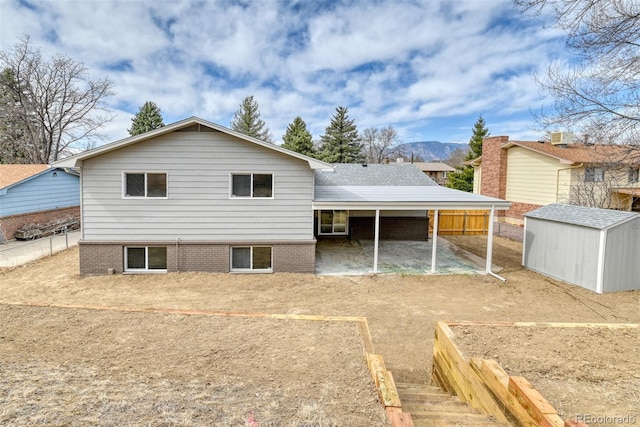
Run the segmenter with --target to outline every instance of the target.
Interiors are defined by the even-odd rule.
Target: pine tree
[[[160,109],[153,101],[147,101],[139,110],[137,114],[132,119],[132,126],[128,131],[131,136],[138,135],[164,126],[164,124]]]
[[[363,151],[363,145],[360,140],[354,120],[349,120],[347,113],[348,109],[343,106],[336,108],[336,112],[333,116],[330,124],[325,130],[325,134],[321,136],[321,149],[318,158],[329,163],[357,163],[364,162],[366,157]]]
[[[467,165],[463,165],[456,168],[456,172],[452,172],[448,174],[448,187],[467,192],[473,192],[474,171],[473,166]],[[470,148],[465,160],[472,160],[482,156],[482,147],[483,139],[489,135],[489,131],[482,116],[479,116],[473,128],[473,133],[468,144]]]
[[[265,125],[264,121],[260,119],[260,113],[258,103],[254,100],[253,96],[247,96],[240,105],[240,107],[234,114],[234,116],[231,122],[231,127],[234,131],[268,142],[273,142],[270,135],[269,130]]]
[[[306,123],[299,116],[295,118],[293,122],[288,125],[285,135],[283,137],[283,142],[282,147],[311,157],[315,157],[316,153],[315,147],[314,147],[311,133],[307,130]]]
[[[469,145],[470,148],[467,154],[466,160],[472,160],[477,158],[482,155],[482,149],[483,139],[490,135],[484,119],[481,114],[474,125],[472,137],[470,138]]]

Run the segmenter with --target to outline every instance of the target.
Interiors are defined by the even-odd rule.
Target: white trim
[[[376,210],[375,220],[374,235],[374,268],[373,270],[374,274],[378,272],[378,263],[379,241],[379,230],[380,214],[380,210]]]
[[[420,202],[404,202],[400,201],[394,202],[342,202],[338,201],[328,202],[322,202],[312,201],[312,208],[316,210],[374,210],[378,209],[383,210],[432,210],[437,209],[448,210],[489,210],[493,207],[497,210],[508,210],[512,203],[506,201],[502,204],[499,204],[494,201],[490,202],[480,202],[476,203],[470,202],[457,202],[453,201],[443,202],[428,201]]]
[[[169,173],[166,171],[122,171],[121,196],[122,200],[165,200],[169,198]],[[166,185],[165,196],[160,197],[147,195],[148,191],[147,178],[148,174],[165,174],[165,187]],[[140,174],[144,175],[144,188],[145,196],[130,196],[126,195],[126,190],[127,184],[126,179],[127,175],[140,175]]]
[[[607,232],[606,228],[600,231],[598,252],[596,287],[596,293],[601,294],[603,293],[604,267],[604,259],[606,243]]]
[[[434,209],[434,221],[432,237],[432,250],[431,269],[431,273],[434,274],[436,273],[436,262],[437,244],[439,211],[438,209]]]

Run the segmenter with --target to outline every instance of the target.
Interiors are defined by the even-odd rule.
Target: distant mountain
[[[411,159],[412,153],[414,157],[426,162],[441,160],[442,161],[448,159],[451,155],[451,153],[457,149],[462,149],[466,152],[469,148],[468,144],[454,143],[444,143],[437,141],[421,141],[417,142],[404,143],[397,146],[402,156]]]

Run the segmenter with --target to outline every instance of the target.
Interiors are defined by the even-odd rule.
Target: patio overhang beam
[[[485,210],[489,211],[493,208],[495,210],[508,210],[511,205],[510,202],[490,204],[492,203],[444,202],[406,202],[402,203],[392,202],[356,202],[334,201],[312,201],[312,208],[315,210],[413,210]]]

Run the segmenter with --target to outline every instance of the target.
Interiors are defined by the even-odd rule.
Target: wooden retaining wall
[[[485,210],[438,210],[438,235],[486,235],[488,231],[489,219],[490,212]],[[434,216],[434,210],[429,210],[429,229],[430,235],[433,231]]]
[[[432,380],[445,390],[456,395],[462,400],[485,413],[491,415],[504,422],[508,422],[515,426],[574,427],[587,427],[587,425],[570,420],[562,420],[553,406],[523,377],[509,376],[495,360],[475,358],[466,359],[453,342],[454,334],[449,326],[494,326],[517,327],[527,326],[615,328],[632,327],[640,327],[640,325],[628,324],[559,323],[539,323],[525,322],[505,323],[463,322],[448,322],[438,321],[436,325],[433,355]]]

